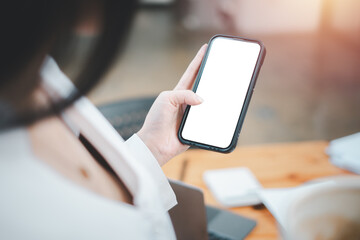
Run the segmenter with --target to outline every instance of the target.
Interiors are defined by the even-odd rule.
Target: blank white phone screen
[[[220,37],[216,37],[212,42],[209,54],[198,85],[196,92],[205,102],[197,106],[191,106],[181,134],[184,139],[221,148],[227,148],[231,143],[239,118],[257,61],[261,48],[258,43]]]

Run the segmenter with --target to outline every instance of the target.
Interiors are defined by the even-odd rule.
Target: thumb
[[[169,99],[171,103],[175,106],[186,104],[189,105],[198,105],[202,103],[203,101],[203,99],[191,90],[175,90],[170,92],[172,93],[169,95]]]

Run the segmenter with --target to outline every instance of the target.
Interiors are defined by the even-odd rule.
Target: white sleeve
[[[135,134],[125,142],[125,143],[131,152],[134,157],[146,168],[154,180],[158,187],[161,195],[162,203],[165,209],[169,210],[177,204],[176,196],[169,183],[169,182],[161,168],[156,159],[148,148],[140,138]]]

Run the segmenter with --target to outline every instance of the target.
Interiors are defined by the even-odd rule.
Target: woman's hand
[[[163,165],[175,156],[187,150],[190,147],[181,143],[177,137],[177,133],[186,105],[197,105],[202,103],[202,99],[200,97],[190,90],[196,77],[207,47],[207,43],[201,47],[201,48],[183,75],[176,87],[171,91],[164,91],[158,96],[151,108],[146,118],[143,126],[137,134],[148,147],[158,161],[161,167]]]

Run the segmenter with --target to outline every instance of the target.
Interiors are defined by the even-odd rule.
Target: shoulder
[[[128,238],[145,239],[151,232],[151,228],[140,210],[133,206],[107,199],[72,183],[43,163],[33,158],[26,142],[26,131],[14,131],[0,134],[0,214],[0,239],[27,239],[35,237],[39,239],[51,239],[56,235],[56,239],[99,239],[124,239]]]

